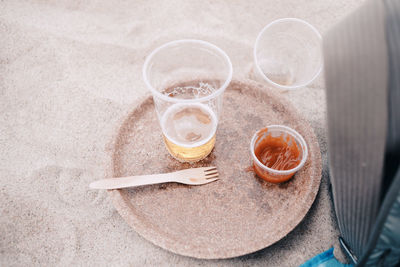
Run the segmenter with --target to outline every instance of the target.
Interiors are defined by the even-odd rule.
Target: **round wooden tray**
[[[321,156],[317,140],[309,123],[301,117],[292,106],[275,91],[249,80],[244,81],[232,81],[224,94],[223,112],[219,123],[215,148],[207,158],[195,164],[180,163],[171,157],[164,146],[160,129],[155,112],[152,98],[148,97],[128,115],[117,133],[113,144],[112,164],[111,173],[112,177],[169,172],[190,167],[209,166],[217,166],[220,174],[220,180],[203,186],[191,186],[174,183],[146,186],[129,189],[108,191],[117,210],[130,226],[146,239],[163,248],[178,254],[199,258],[230,258],[250,253],[269,246],[284,237],[298,225],[310,208],[318,192],[321,176]],[[282,124],[293,128],[303,135],[309,147],[309,157],[304,167],[288,182],[277,185],[265,182],[246,170],[251,164],[249,145],[251,138],[255,131],[270,124]]]

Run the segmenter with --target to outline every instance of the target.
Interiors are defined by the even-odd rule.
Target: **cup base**
[[[200,146],[194,147],[185,147],[178,145],[174,143],[164,136],[163,137],[165,145],[170,155],[179,161],[184,163],[185,162],[194,163],[199,161],[205,158],[210,154],[214,147],[216,138],[215,134],[209,141],[204,144]]]
[[[287,175],[279,175],[268,174],[265,170],[261,170],[256,164],[253,164],[255,173],[257,174],[257,176],[266,181],[272,183],[279,184],[277,183],[282,183],[288,181],[293,177],[294,173]]]

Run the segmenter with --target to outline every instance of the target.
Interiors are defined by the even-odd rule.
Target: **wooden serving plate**
[[[254,252],[271,245],[285,236],[297,226],[309,210],[317,194],[321,178],[321,155],[316,137],[310,125],[278,92],[250,80],[238,81],[233,80],[224,94],[223,110],[218,127],[215,148],[207,158],[195,164],[181,163],[171,157],[164,146],[160,127],[157,120],[152,98],[149,97],[135,107],[123,122],[116,135],[112,148],[112,166],[109,174],[113,177],[168,172],[190,167],[217,166],[220,174],[220,180],[203,186],[189,186],[175,183],[146,186],[136,188],[108,191],[117,210],[130,226],[141,235],[156,245],[178,254],[199,258],[213,259],[234,257]],[[308,159],[304,167],[288,182],[281,184],[271,184],[256,177],[253,172],[245,171],[251,164],[249,148],[250,140],[255,131],[270,124],[283,124],[296,130],[304,137],[309,149]]]

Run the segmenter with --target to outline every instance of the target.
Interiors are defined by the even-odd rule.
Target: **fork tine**
[[[216,171],[218,169],[216,167],[212,167],[209,169],[203,171],[206,172]]]
[[[204,178],[207,180],[218,177],[218,174],[217,174],[213,176],[208,176]]]
[[[216,174],[218,174],[218,171],[214,171],[216,172],[210,172],[205,174],[205,176],[210,176]]]

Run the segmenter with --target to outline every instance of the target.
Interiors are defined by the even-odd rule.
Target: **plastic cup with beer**
[[[232,75],[232,64],[226,53],[215,45],[201,40],[178,40],[164,44],[153,51],[147,58],[143,67],[143,75],[146,85],[152,93],[157,115],[161,128],[165,145],[171,155],[178,160],[184,162],[196,162],[203,159],[209,155],[213,148],[216,140],[216,132],[222,105],[223,93],[231,81]]]

